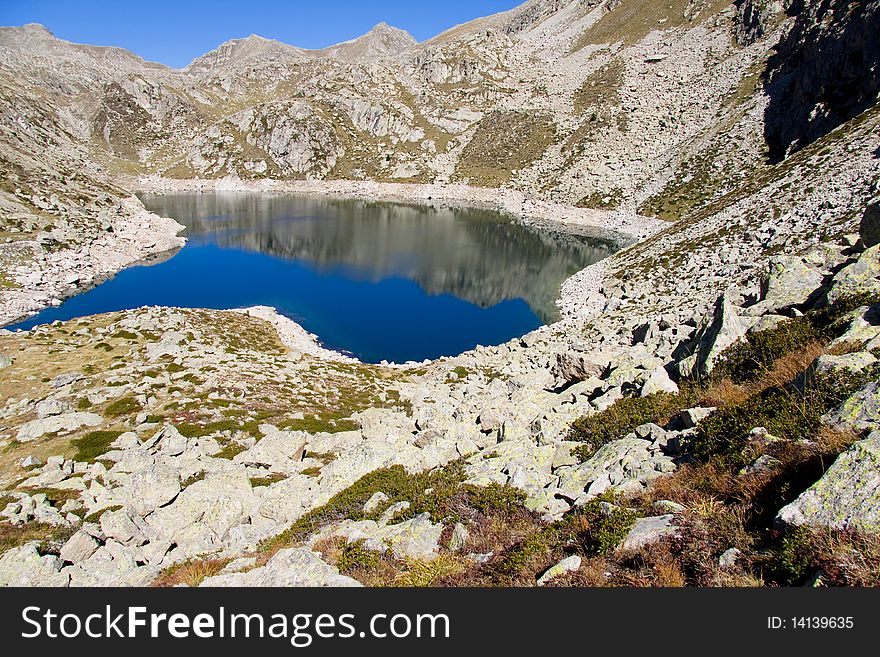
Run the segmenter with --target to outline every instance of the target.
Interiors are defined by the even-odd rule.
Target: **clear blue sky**
[[[149,60],[180,68],[226,40],[256,34],[306,48],[320,48],[356,37],[383,21],[410,32],[418,41],[423,41],[459,23],[515,7],[525,0],[239,0],[0,0],[0,26],[22,25],[33,22],[42,23],[58,37],[73,42],[124,47]]]

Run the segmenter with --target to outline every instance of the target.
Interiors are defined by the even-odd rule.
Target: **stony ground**
[[[2,34],[0,57],[24,74],[5,87],[4,155],[2,308],[7,321],[46,305],[141,258],[180,246],[176,224],[148,214],[126,189],[257,189],[490,204],[532,222],[551,222],[571,230],[609,229],[637,243],[571,278],[560,291],[561,322],[507,343],[424,364],[371,367],[326,351],[298,326],[265,308],[236,311],[146,308],[0,334],[0,507],[0,583],[36,585],[682,585],[875,584],[880,561],[877,455],[880,259],[876,195],[880,192],[880,112],[872,102],[775,161],[766,142],[775,95],[769,48],[815,24],[813,14],[786,17],[775,3],[745,2],[761,20],[720,2],[654,3],[532,0],[513,12],[465,26],[419,46],[382,27],[382,61],[371,65],[377,34],[332,58],[254,39],[227,45],[180,73],[149,66],[124,52],[72,47],[30,27]],[[63,65],[50,72],[33,44],[42,44]],[[538,126],[522,122],[536,104],[551,115]],[[382,100],[380,109],[358,97],[366,89]],[[98,96],[83,95],[96,78],[105,82]],[[96,54],[114,59],[113,82]],[[296,177],[372,180],[295,182]],[[493,125],[517,138],[500,141]],[[818,72],[802,80],[805,95]]]

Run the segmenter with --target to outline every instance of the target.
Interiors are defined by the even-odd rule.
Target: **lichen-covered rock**
[[[643,490],[649,482],[676,469],[674,461],[664,454],[659,444],[639,438],[632,434],[624,438],[604,445],[589,460],[577,466],[568,466],[560,468],[556,473],[559,477],[558,494],[577,503],[584,502],[609,490],[636,492]]]
[[[711,373],[717,360],[726,349],[743,338],[747,333],[749,327],[748,323],[738,315],[736,307],[733,303],[730,289],[717,300],[711,321],[706,325],[698,335],[692,355],[679,362],[679,375],[685,379],[695,375],[703,375]]]
[[[540,576],[537,581],[537,586],[543,586],[549,582],[567,573],[578,570],[582,564],[582,558],[577,555],[573,555],[564,559],[549,569]]]
[[[793,307],[803,305],[821,288],[823,280],[823,273],[805,263],[803,258],[796,256],[779,256],[771,259],[769,266],[769,272],[763,282],[763,298],[761,302],[747,309],[750,315],[774,313]]]
[[[862,293],[880,293],[880,243],[866,250],[861,254],[856,262],[844,268],[835,275],[830,288],[827,293],[827,302],[832,303],[851,295]]]
[[[358,587],[362,585],[354,579],[341,575],[337,569],[323,561],[318,553],[306,548],[293,548],[280,551],[267,562],[265,566],[241,573],[225,574],[207,578],[201,583],[201,587],[298,587]]]
[[[49,555],[41,555],[38,550],[40,541],[33,541],[7,551],[0,557],[0,587],[15,586],[66,586],[69,582],[69,576],[60,573],[62,562],[58,557]]]
[[[667,536],[675,534],[678,528],[674,524],[674,515],[664,515],[655,517],[643,518],[638,519],[635,524],[621,544],[620,548],[623,550],[636,550],[650,544],[655,543]]]
[[[838,458],[821,479],[794,501],[779,511],[777,519],[781,524],[794,526],[811,525],[823,526],[841,530],[852,529],[873,532],[880,532],[880,431],[875,431],[868,438],[857,443],[842,454]]]
[[[880,421],[880,383],[873,382],[866,385],[822,418],[825,423],[842,429],[847,429],[859,433],[877,428]]]
[[[389,550],[398,558],[405,559],[434,560],[437,556],[443,527],[441,523],[433,523],[429,513],[422,513],[411,519],[397,524],[386,524],[370,520],[358,521],[347,520],[325,528],[310,539],[312,544],[327,538],[340,537],[351,543],[363,540],[366,549],[384,553]]]
[[[93,413],[81,412],[72,412],[33,420],[21,426],[15,438],[20,442],[31,442],[40,438],[45,435],[65,431],[72,431],[84,427],[94,427],[100,425],[103,420],[101,416]]]
[[[143,517],[174,500],[181,491],[179,470],[172,467],[163,465],[155,465],[139,471],[132,475],[129,482],[128,491],[131,497],[131,505],[134,511]]]

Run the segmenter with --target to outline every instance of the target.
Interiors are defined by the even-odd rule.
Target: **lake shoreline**
[[[615,243],[621,250],[650,236],[666,225],[661,221],[619,212],[605,212],[534,200],[517,191],[470,187],[462,185],[434,185],[348,181],[303,181],[179,180],[148,177],[122,181],[132,192],[157,194],[237,192],[276,195],[297,195],[320,196],[388,203],[429,204],[436,208],[471,208],[498,211],[510,215],[525,225],[559,233],[603,239]],[[561,319],[536,329],[533,333],[550,330],[601,312],[606,298],[600,293],[605,269],[600,261],[580,271],[562,283],[556,303],[561,313]],[[34,309],[34,303],[14,316],[8,303],[4,309],[4,324],[8,326],[23,321],[60,300],[83,293],[123,271],[158,255],[150,250],[140,258],[131,258],[117,267],[109,267],[86,285],[58,289],[40,308]],[[334,360],[336,353],[323,347],[318,337],[296,325],[303,331],[297,342],[311,342],[319,357]],[[285,322],[294,322],[275,309],[276,318],[284,318]],[[167,253],[173,253],[180,247],[176,245]],[[112,242],[113,234],[107,236]]]
[[[279,195],[290,194],[313,195],[357,199],[368,201],[432,204],[442,207],[464,207],[500,211],[514,216],[528,225],[551,228],[576,234],[616,240],[627,245],[643,240],[667,227],[668,223],[656,219],[622,211],[607,211],[584,208],[535,199],[519,191],[506,189],[473,187],[465,185],[390,183],[340,180],[328,181],[287,181],[271,180],[249,181],[227,178],[215,180],[197,179],[179,180],[150,176],[122,180],[131,191],[159,194],[203,192],[244,192]]]

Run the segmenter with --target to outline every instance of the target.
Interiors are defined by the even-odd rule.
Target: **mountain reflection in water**
[[[533,229],[497,212],[304,196],[221,193],[207,194],[145,195],[142,199],[150,210],[185,224],[188,245],[162,262],[126,269],[112,279],[10,328],[26,329],[41,323],[145,306],[228,309],[260,305],[272,306],[318,336],[325,346],[355,355],[367,362],[402,362],[455,355],[479,345],[497,345],[558,318],[555,302],[562,282],[578,270],[611,254],[617,246],[614,242]]]

